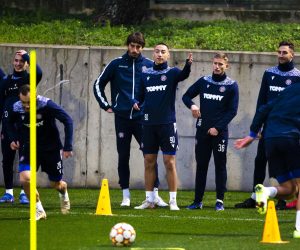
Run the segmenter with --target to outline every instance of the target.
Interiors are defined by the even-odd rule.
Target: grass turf
[[[50,250],[78,249],[82,250],[93,249],[117,249],[112,247],[109,237],[110,227],[119,222],[126,222],[132,225],[137,233],[136,241],[131,248],[148,249],[182,248],[186,250],[213,249],[299,249],[299,240],[291,238],[295,222],[295,210],[277,212],[282,240],[289,240],[289,244],[261,244],[264,221],[265,217],[257,214],[255,209],[235,209],[234,204],[248,198],[249,193],[235,192],[227,192],[225,200],[225,211],[218,212],[214,211],[215,197],[215,192],[206,192],[204,200],[204,209],[191,211],[184,208],[193,200],[193,191],[178,191],[178,204],[182,210],[170,212],[168,208],[160,208],[149,210],[134,210],[132,207],[141,203],[144,198],[144,193],[141,189],[131,191],[132,208],[120,208],[121,194],[120,190],[110,190],[110,194],[113,216],[96,216],[95,212],[99,194],[99,190],[93,189],[70,189],[69,193],[71,201],[71,212],[68,216],[60,214],[58,196],[55,190],[47,189],[39,189],[44,207],[47,213],[47,220],[38,221],[37,226],[38,236],[37,249]],[[20,205],[16,199],[15,204],[0,204],[0,228],[1,250],[21,249],[25,250],[30,248],[29,243],[29,206]],[[168,202],[168,191],[160,191],[161,196]],[[14,194],[19,194],[17,189]]]

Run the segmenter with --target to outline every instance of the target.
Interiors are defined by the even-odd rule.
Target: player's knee
[[[61,180],[62,181],[55,182],[51,182],[51,186],[57,190],[59,191],[64,190],[67,188],[67,183]]]
[[[29,171],[24,171],[20,173],[20,182],[22,186],[29,186],[30,184],[30,175]]]

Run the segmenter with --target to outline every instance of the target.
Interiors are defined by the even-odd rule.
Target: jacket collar
[[[294,67],[294,63],[292,59],[290,62],[283,64],[279,64],[278,67],[279,70],[285,72],[292,70]]]
[[[163,70],[168,68],[168,64],[169,63],[165,62],[164,63],[156,65],[157,64],[153,63],[153,69],[156,70]]]
[[[143,60],[143,57],[141,53],[137,58],[134,58],[128,55],[128,52],[127,52],[122,56],[126,61],[133,62],[131,61],[135,60],[135,62],[139,62]]]

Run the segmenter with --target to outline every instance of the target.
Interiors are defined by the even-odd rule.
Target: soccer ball
[[[130,224],[126,223],[122,222],[124,223],[119,223],[113,226],[110,232],[110,240],[111,240],[113,245],[116,246],[129,246],[134,242],[136,237],[136,233],[134,229]]]

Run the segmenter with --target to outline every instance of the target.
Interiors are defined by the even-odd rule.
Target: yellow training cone
[[[99,197],[96,211],[96,215],[112,215],[110,199],[109,191],[108,180],[103,178],[102,183]]]
[[[278,222],[275,206],[274,201],[269,201],[268,204],[267,212],[264,226],[263,237],[261,242],[264,243],[288,243],[288,241],[282,241],[281,239]]]

